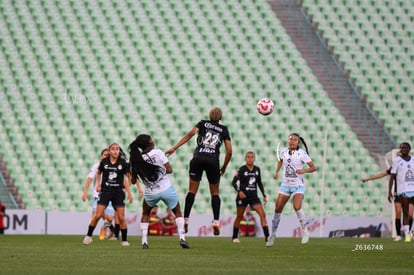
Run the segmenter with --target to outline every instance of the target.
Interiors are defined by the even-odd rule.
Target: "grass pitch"
[[[302,274],[306,273],[321,274],[371,274],[413,274],[414,260],[414,243],[395,242],[391,239],[382,239],[378,238],[362,239],[340,238],[336,239],[320,238],[311,238],[308,245],[300,245],[300,239],[288,238],[278,238],[272,248],[266,248],[263,238],[241,238],[241,243],[232,243],[230,238],[219,237],[209,238],[187,237],[191,249],[181,249],[177,237],[149,237],[149,250],[141,250],[140,237],[129,237],[130,247],[122,247],[118,241],[99,241],[95,235],[93,243],[87,246],[82,244],[83,236],[47,236],[3,235],[0,239],[0,274],[101,274],[185,274],[282,274],[291,273]]]

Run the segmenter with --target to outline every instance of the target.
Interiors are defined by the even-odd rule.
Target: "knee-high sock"
[[[233,234],[232,239],[237,239],[238,237],[239,231],[239,227],[233,227]]]
[[[122,242],[123,241],[127,241],[127,228],[123,229],[120,229],[121,233]]]
[[[268,238],[269,234],[269,229],[267,225],[262,227],[265,238],[266,240]]]
[[[280,221],[281,217],[281,213],[275,213],[272,220],[272,236],[274,237],[276,234]]]
[[[120,224],[115,224],[114,235],[116,238],[119,238],[120,226]]]
[[[141,230],[141,242],[142,244],[147,243],[148,245],[147,235],[148,237],[148,231],[149,223],[145,223],[141,222],[140,226]]]
[[[88,228],[87,236],[92,237],[94,229],[95,229],[95,226],[93,226],[89,225]]]
[[[302,230],[307,230],[306,225],[307,227],[307,220],[303,210],[301,209],[297,211],[296,212],[297,216],[299,220]]]
[[[395,219],[395,223],[396,231],[397,236],[401,236],[401,219]]]
[[[177,219],[176,217],[176,222],[178,234],[180,239],[185,240],[185,236],[184,223],[184,218],[182,217],[178,217]]]
[[[406,237],[409,236],[409,226],[408,225],[404,225],[403,224],[402,229],[404,233],[405,238]]]
[[[219,221],[220,215],[220,211],[221,201],[219,195],[213,195],[211,201],[212,208],[213,212],[214,220]]]
[[[191,210],[194,203],[195,198],[195,194],[190,192],[188,192],[186,196],[185,203],[184,214],[184,218],[188,219],[190,215]]]

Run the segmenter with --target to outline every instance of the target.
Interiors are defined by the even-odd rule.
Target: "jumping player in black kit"
[[[116,143],[111,143],[108,148],[110,153],[109,156],[101,161],[96,176],[96,190],[100,193],[97,208],[95,214],[92,218],[89,225],[87,234],[83,240],[83,244],[87,245],[92,242],[92,235],[98,221],[104,214],[105,209],[111,200],[113,206],[117,213],[120,224],[120,228],[122,236],[121,246],[129,246],[127,239],[127,225],[125,219],[125,202],[124,204],[125,194],[123,190],[124,188],[128,195],[128,200],[131,204],[133,198],[129,188],[130,181],[123,179],[127,176],[130,177],[130,169],[129,165],[123,157],[121,157],[121,151],[120,146]]]
[[[238,170],[232,181],[232,185],[237,192],[236,204],[237,208],[237,215],[233,227],[233,236],[232,238],[234,243],[239,243],[238,235],[239,233],[239,226],[244,214],[245,210],[248,205],[259,214],[263,231],[265,237],[265,241],[267,241],[269,236],[269,232],[266,218],[266,214],[257,193],[257,187],[259,188],[263,196],[264,205],[267,203],[267,199],[261,178],[261,172],[260,168],[254,165],[255,155],[253,151],[248,151],[245,156],[245,165],[241,166]],[[241,185],[237,186],[237,181],[239,181]]]
[[[190,161],[189,176],[189,191],[186,196],[184,213],[185,223],[185,232],[188,232],[188,223],[189,217],[202,176],[204,170],[208,179],[211,198],[211,203],[214,217],[213,226],[214,235],[220,235],[220,226],[219,222],[221,201],[219,195],[219,186],[220,178],[225,172],[232,155],[232,148],[230,135],[227,127],[218,123],[222,118],[222,110],[216,107],[210,110],[209,116],[210,120],[201,120],[184,136],[173,147],[166,151],[166,156],[170,155],[181,146],[191,139],[194,135],[198,133],[197,142],[197,146],[194,152],[192,160]],[[220,145],[224,142],[226,152],[223,164],[220,169]]]

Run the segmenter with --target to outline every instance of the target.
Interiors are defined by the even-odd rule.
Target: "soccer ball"
[[[266,116],[271,114],[274,108],[274,104],[272,100],[268,98],[261,98],[257,103],[256,107],[258,112],[262,115]]]

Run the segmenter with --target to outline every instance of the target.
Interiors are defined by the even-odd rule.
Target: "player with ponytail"
[[[111,143],[108,147],[109,153],[109,157],[102,159],[96,173],[96,189],[99,193],[99,197],[95,214],[92,218],[89,224],[87,235],[84,237],[83,244],[87,245],[91,243],[93,232],[99,219],[104,216],[104,211],[108,206],[111,201],[119,221],[122,239],[121,246],[129,246],[127,239],[127,224],[125,218],[125,191],[127,194],[129,203],[132,203],[133,199],[130,189],[129,175],[130,171],[130,167],[126,160],[122,156],[122,152],[118,143]]]
[[[284,167],[282,183],[281,183],[277,200],[276,199],[275,212],[272,221],[272,230],[271,235],[266,244],[267,247],[271,247],[276,237],[276,234],[281,217],[281,214],[285,205],[291,196],[293,197],[293,206],[299,220],[302,231],[302,238],[301,243],[304,244],[308,243],[309,239],[309,233],[307,229],[307,220],[303,210],[302,209],[302,202],[304,197],[305,185],[303,174],[315,172],[316,168],[308,154],[308,148],[303,138],[298,133],[293,133],[289,135],[288,143],[288,147],[282,149],[276,167],[274,177],[277,181],[279,172],[283,164]],[[300,145],[304,145],[305,149],[300,148]],[[305,163],[309,167],[305,169],[304,168]]]

